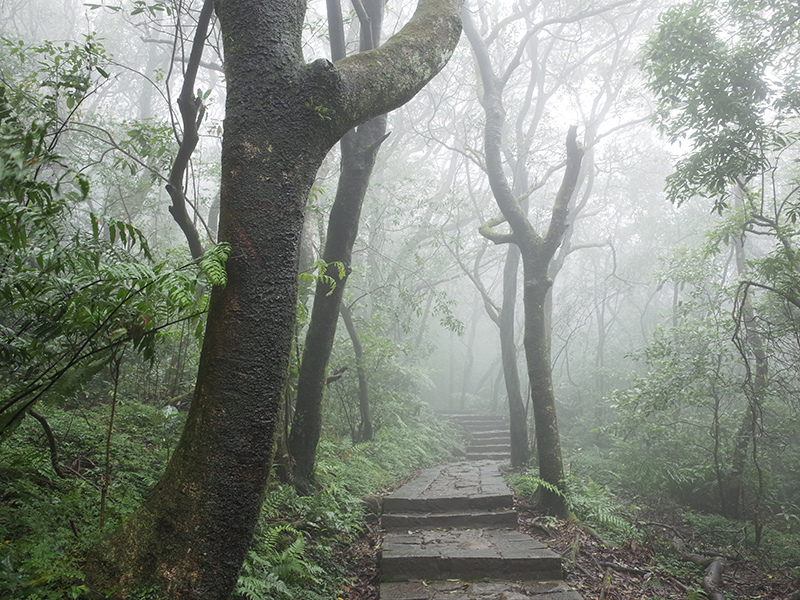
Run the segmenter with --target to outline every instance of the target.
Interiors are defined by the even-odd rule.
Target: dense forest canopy
[[[485,2],[481,0],[360,1],[156,0],[30,0],[0,3],[0,594],[12,598],[61,598],[101,592],[134,598],[334,598],[343,575],[325,561],[363,528],[360,497],[377,492],[423,464],[450,459],[459,433],[438,414],[471,412],[510,415],[512,467],[532,470],[539,508],[558,517],[580,518],[591,494],[685,518],[715,531],[737,531],[718,545],[759,560],[764,572],[796,577],[800,531],[800,263],[797,254],[800,179],[797,147],[800,10],[793,0]]]

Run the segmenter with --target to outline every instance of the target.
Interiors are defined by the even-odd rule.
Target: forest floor
[[[703,568],[678,560],[677,554],[670,558],[671,535],[679,535],[690,540],[692,533],[679,523],[670,523],[666,517],[652,520],[646,528],[648,532],[639,543],[630,541],[620,546],[605,544],[589,531],[570,521],[552,521],[533,511],[519,508],[519,529],[538,538],[564,557],[565,580],[587,600],[682,599],[689,597],[702,598]],[[756,562],[729,558],[730,563],[723,576],[724,590],[731,599],[785,600],[798,587],[788,573],[769,572]],[[374,519],[369,523],[364,535],[345,551],[352,578],[350,586],[343,590],[339,600],[379,600],[380,577],[377,564],[377,553],[382,540],[378,522]]]

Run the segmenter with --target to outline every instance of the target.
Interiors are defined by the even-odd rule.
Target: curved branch
[[[746,297],[749,287],[755,287],[769,291],[777,294],[788,302],[800,309],[800,298],[798,298],[774,287],[748,280],[739,282],[739,288],[737,291],[737,299],[741,293],[743,297]],[[737,306],[741,306],[743,300],[737,301]],[[735,316],[739,313],[736,311]]]
[[[516,239],[513,232],[506,234],[501,233],[494,230],[494,227],[506,222],[507,220],[502,214],[480,225],[478,230],[481,235],[495,244],[516,243]]]
[[[571,126],[566,139],[567,157],[567,165],[561,185],[555,200],[547,233],[544,239],[545,247],[550,256],[554,254],[567,228],[567,217],[570,200],[574,192],[577,183],[583,156],[583,150],[577,145],[577,126]]]
[[[379,48],[342,59],[333,65],[341,86],[342,94],[340,100],[338,121],[345,124],[347,129],[394,109],[406,103],[435,75],[441,70],[452,55],[461,33],[461,20],[459,16],[462,0],[420,0],[413,16],[402,29]]]
[[[173,164],[166,189],[172,200],[169,211],[186,236],[192,256],[196,260],[204,254],[203,246],[198,232],[186,209],[186,200],[183,184],[184,177],[190,160],[199,140],[199,127],[206,111],[200,96],[194,97],[194,87],[206,39],[208,28],[214,7],[214,0],[205,0],[198,21],[182,88],[178,99],[178,103],[183,123],[183,138]]]
[[[38,421],[41,425],[45,433],[48,443],[50,454],[51,464],[57,476],[61,478],[66,478],[60,466],[59,462],[58,449],[55,437],[49,424],[44,416],[37,412],[31,409],[27,413]]]

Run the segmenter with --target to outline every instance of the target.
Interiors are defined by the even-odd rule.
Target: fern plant
[[[235,589],[235,596],[252,600],[276,600],[297,598],[297,588],[304,589],[318,585],[325,572],[320,566],[309,560],[305,553],[306,548],[304,534],[290,524],[279,524],[264,529],[257,537],[257,542],[249,552]]]
[[[629,539],[636,534],[635,529],[622,514],[622,509],[611,494],[608,489],[589,478],[585,481],[581,482],[572,479],[567,482],[568,494],[567,492],[568,503],[571,509],[583,522],[599,531],[604,537],[608,537],[612,541]]]
[[[607,489],[590,479],[580,483],[573,478],[566,481],[566,492],[534,475],[510,475],[507,480],[517,495],[529,501],[535,501],[541,488],[560,495],[566,499],[569,508],[576,518],[599,531],[603,536],[613,540],[629,538],[635,535],[635,529],[621,513],[621,508]]]

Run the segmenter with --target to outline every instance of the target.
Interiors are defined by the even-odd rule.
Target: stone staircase
[[[493,415],[463,414],[452,414],[446,416],[457,422],[467,431],[468,435],[466,450],[466,459],[471,460],[509,460],[511,448],[508,418],[503,416]]]
[[[386,532],[381,551],[380,565],[382,581],[380,597],[384,600],[452,600],[499,599],[580,600],[580,596],[563,583],[560,557],[534,538],[517,531],[517,518],[511,493],[499,471],[500,461],[470,460],[423,470],[417,477],[384,499],[382,525]]]

